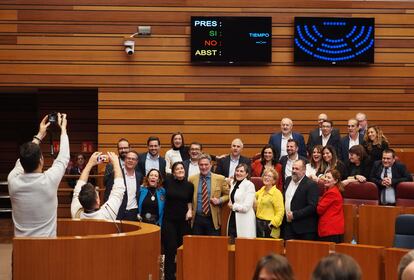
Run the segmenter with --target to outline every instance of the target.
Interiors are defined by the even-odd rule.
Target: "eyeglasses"
[[[191,148],[190,151],[199,151],[202,149],[198,148]]]
[[[136,161],[139,159],[131,157],[126,157],[126,160]]]
[[[118,150],[128,150],[131,148],[127,147],[118,147]]]

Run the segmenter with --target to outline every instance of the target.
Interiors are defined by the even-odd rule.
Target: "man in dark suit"
[[[193,175],[200,173],[198,162],[199,158],[202,153],[202,144],[197,142],[193,142],[190,144],[189,151],[190,159],[183,161],[183,163],[185,171],[185,178],[187,179]]]
[[[358,122],[359,129],[359,133],[360,135],[365,136],[366,133],[368,128],[368,124],[367,117],[365,113],[360,112],[356,114],[355,118]]]
[[[124,138],[122,138],[118,140],[117,147],[118,153],[121,169],[125,168],[124,167],[124,162],[126,154],[130,151],[131,148],[128,140]],[[108,163],[105,168],[104,177],[104,184],[105,188],[112,187],[113,183],[113,165],[110,163]]]
[[[305,176],[306,170],[305,160],[298,160],[294,162],[292,169],[292,176],[287,178],[284,187],[285,215],[282,228],[283,230],[283,235],[285,240],[293,239],[306,240],[316,240],[317,236],[318,217],[317,214],[316,209],[319,197],[319,190],[317,184],[312,180]]]
[[[395,151],[391,149],[387,149],[383,151],[382,160],[376,161],[371,171],[370,180],[376,184],[378,188],[380,197],[380,204],[385,205],[395,205],[396,197],[396,187],[400,182],[404,182],[413,181],[412,176],[404,164],[395,160]]]
[[[138,200],[140,188],[140,183],[142,178],[136,168],[138,161],[138,153],[134,151],[129,151],[126,155],[124,159],[124,168],[122,168],[122,172],[124,181],[126,188],[121,205],[118,212],[117,216],[117,220],[124,220],[137,221],[138,207]],[[105,202],[109,199],[114,181],[114,177],[112,173],[108,180],[108,184],[106,187],[104,195],[104,200]]]
[[[155,136],[150,136],[147,141],[148,152],[139,155],[139,159],[137,167],[138,172],[140,173],[142,177],[146,176],[146,175],[151,169],[155,169],[159,170],[163,178],[165,178],[166,172],[166,162],[164,158],[160,156],[160,152],[161,148],[160,139]]]
[[[290,138],[287,142],[287,152],[288,154],[284,156],[280,159],[280,162],[282,166],[282,172],[281,177],[282,175],[282,180],[284,183],[286,178],[292,175],[292,171],[293,163],[298,160],[303,160],[306,164],[307,160],[306,157],[304,157],[298,154],[298,144],[295,140],[291,139]]]
[[[348,126],[348,134],[341,139],[340,144],[340,152],[338,155],[339,159],[343,161],[345,163],[349,161],[349,154],[348,152],[351,147],[355,145],[362,145],[364,144],[364,140],[362,135],[360,135],[358,131],[359,131],[358,122],[356,119],[350,119],[349,118],[347,128]]]
[[[231,148],[231,153],[223,158],[220,159],[217,163],[216,174],[218,174],[222,175],[226,178],[232,178],[234,174],[236,166],[240,163],[244,163],[248,165],[250,167],[251,162],[250,159],[245,157],[241,155],[241,153],[243,149],[243,142],[239,139],[237,138],[232,141]]]
[[[269,144],[272,145],[275,150],[280,154],[280,158],[285,155],[287,155],[286,145],[288,139],[293,139],[297,141],[299,149],[299,154],[304,157],[307,156],[306,152],[306,148],[303,136],[299,133],[292,131],[293,127],[293,121],[288,118],[283,118],[281,121],[281,132],[272,134],[269,139]]]
[[[318,127],[313,130],[309,132],[309,135],[307,143],[307,150],[310,156],[312,153],[313,147],[318,144],[320,143],[319,139],[322,135],[322,125],[324,121],[328,120],[328,116],[324,113],[321,113],[318,117]],[[333,127],[331,133],[333,137],[338,139],[338,143],[340,140],[340,134],[339,129]]]

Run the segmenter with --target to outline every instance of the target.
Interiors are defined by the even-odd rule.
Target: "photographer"
[[[29,237],[56,237],[57,215],[57,189],[67,167],[70,158],[69,141],[66,130],[67,124],[66,114],[56,113],[45,116],[40,123],[38,133],[33,137],[33,141],[23,144],[20,148],[20,156],[14,168],[8,175],[8,183],[10,196],[13,210],[12,215],[15,228],[14,232],[16,237],[26,236]],[[43,172],[44,161],[39,144],[40,144],[47,134],[47,129],[52,125],[58,126],[61,130],[59,155],[54,161],[52,165],[47,171]]]
[[[125,186],[121,169],[118,157],[115,153],[109,151],[107,156],[103,155],[99,152],[95,152],[90,158],[81,175],[75,187],[71,205],[71,214],[72,218],[100,219],[115,220],[125,192]],[[87,183],[90,171],[95,166],[103,162],[106,162],[108,158],[111,163],[112,163],[115,177],[113,187],[108,200],[100,208],[100,199],[95,187],[91,184]]]

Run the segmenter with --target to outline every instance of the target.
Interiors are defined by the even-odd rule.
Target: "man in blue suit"
[[[287,139],[294,139],[298,144],[298,148],[299,148],[298,152],[301,156],[305,157],[307,156],[305,143],[304,138],[300,133],[292,131],[293,127],[293,121],[288,118],[283,118],[281,121],[281,132],[272,134],[269,139],[269,144],[273,146],[273,148],[279,152],[280,157],[287,155]]]

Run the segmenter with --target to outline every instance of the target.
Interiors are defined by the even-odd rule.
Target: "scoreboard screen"
[[[272,43],[272,24],[271,17],[191,17],[191,62],[196,63],[229,64],[262,64],[271,63],[272,59],[271,47]]]
[[[340,64],[351,65],[366,65],[374,62],[375,24],[374,18],[332,18],[310,17],[296,17],[294,26],[295,30],[294,39],[294,60],[296,64],[323,65],[321,64],[330,65]]]

